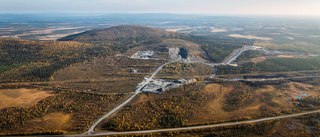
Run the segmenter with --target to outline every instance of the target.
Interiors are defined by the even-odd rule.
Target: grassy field
[[[21,130],[23,131],[33,133],[31,132],[38,133],[36,132],[40,133],[44,131],[58,131],[65,132],[67,131],[75,125],[72,124],[76,121],[73,119],[72,120],[72,115],[67,113],[59,112],[55,112],[47,114],[40,118],[36,118],[26,121],[26,124],[24,124],[29,126],[24,126]]]
[[[43,90],[39,89],[27,89],[23,88],[21,89],[1,89],[0,92],[0,99],[1,97],[0,104],[0,110],[9,107],[26,107],[31,106],[36,104],[40,101],[47,97],[54,95],[54,92],[52,91]]]

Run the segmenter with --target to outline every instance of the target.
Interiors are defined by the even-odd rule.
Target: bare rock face
[[[179,54],[180,50],[179,48],[169,48],[169,53],[171,57],[172,60],[177,60],[181,58],[181,55],[179,58]]]
[[[175,88],[198,81],[196,79],[188,78],[182,78],[184,79],[174,80],[158,79],[154,79],[148,84],[144,87],[142,89],[143,92],[148,92],[161,94],[163,92],[169,89]]]
[[[154,51],[138,51],[138,52],[131,56],[131,58],[144,59],[149,59],[152,55],[153,57]]]

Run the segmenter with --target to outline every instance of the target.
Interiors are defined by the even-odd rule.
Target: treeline
[[[36,118],[40,118],[47,114],[55,112],[63,112],[68,114],[72,114],[72,128],[64,130],[73,131],[80,131],[85,129],[96,119],[101,115],[108,111],[116,103],[124,97],[124,95],[104,95],[90,94],[81,92],[71,91],[61,91],[53,96],[48,97],[43,100],[39,103],[33,106],[22,108],[17,107],[7,108],[0,110],[0,132],[11,130],[12,132],[7,134],[16,134],[15,131],[19,131],[20,128],[28,125],[28,120]],[[56,131],[46,131],[46,129],[43,129],[43,133],[51,132],[56,133]],[[35,131],[36,135],[40,132]],[[34,134],[32,133],[25,133],[28,134]]]
[[[291,71],[312,70],[316,70],[320,69],[320,59],[318,58],[272,58],[274,59],[269,59],[262,62],[257,63],[253,63],[253,62],[243,64],[241,67],[222,66],[218,66],[218,74],[241,74],[253,72],[258,72],[262,71],[267,72],[276,72]]]

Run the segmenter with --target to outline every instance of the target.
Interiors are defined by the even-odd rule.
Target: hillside
[[[90,44],[71,41],[66,42],[46,41],[39,41],[16,39],[0,39],[0,81],[39,81],[48,80],[55,71],[73,64],[93,59],[95,57],[103,56],[112,55],[117,52],[107,47],[103,47],[95,45]]]
[[[93,44],[103,46],[107,46],[113,50],[123,53],[132,48],[140,46],[147,46],[157,44],[161,46],[159,43],[166,41],[170,39],[184,40],[190,42],[200,45],[200,48],[203,49],[209,58],[208,59],[214,62],[220,62],[226,57],[235,49],[240,47],[243,45],[252,45],[254,41],[250,40],[231,38],[210,38],[198,36],[194,36],[177,33],[149,27],[134,25],[122,25],[108,28],[100,29],[96,29],[88,31],[78,34],[69,36],[59,39],[61,41],[75,41]],[[165,43],[169,45],[172,45],[172,43]]]
[[[119,51],[122,53],[136,46],[140,46],[152,44],[161,42],[162,40],[176,38],[185,38],[189,37],[189,36],[182,34],[167,31],[153,28],[149,27],[134,25],[120,25],[122,26],[117,26],[101,29],[96,29],[88,31],[78,34],[72,35],[59,39],[59,41],[75,41],[93,44],[101,46],[105,46],[109,47],[113,50]]]
[[[131,39],[132,43],[155,39],[168,38],[173,38],[186,37],[186,35],[172,32],[169,32],[164,30],[147,27],[143,26],[133,25],[123,25],[119,26],[116,26],[108,28],[100,29],[96,29],[88,31],[78,34],[65,37],[59,40],[64,41],[115,41],[121,41],[125,39],[127,41]]]

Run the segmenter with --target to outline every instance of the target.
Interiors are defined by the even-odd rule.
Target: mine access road
[[[159,72],[160,72],[163,67],[169,64],[177,62],[194,63],[200,63],[208,65],[215,68],[217,66],[224,65],[228,65],[232,62],[236,60],[242,53],[243,52],[249,50],[259,50],[263,52],[269,52],[269,50],[263,47],[255,46],[244,46],[243,48],[237,49],[228,57],[222,62],[220,63],[206,63],[202,61],[187,61],[183,59],[181,59],[173,60],[162,65],[148,78],[143,80],[137,87],[134,94],[132,96],[122,103],[106,114],[104,115],[93,123],[86,132],[81,135],[105,135],[120,134],[132,134],[140,132],[141,131],[124,132],[120,132],[114,133],[116,132],[110,132],[110,134],[106,133],[102,133],[96,134],[94,131],[95,127],[102,121],[106,118],[110,116],[114,113],[119,110],[127,104],[135,97],[140,93],[141,93],[143,88],[150,83],[155,75]],[[214,74],[211,75],[210,78],[214,78],[216,74],[217,71],[215,70]],[[146,133],[153,133],[149,131],[153,131],[155,132],[158,130],[151,130],[143,132]],[[170,131],[170,129],[163,129],[163,131]],[[176,128],[174,129],[179,129],[180,131],[180,128]],[[195,127],[191,127],[190,129],[194,128]],[[222,126],[222,124],[219,125]]]

